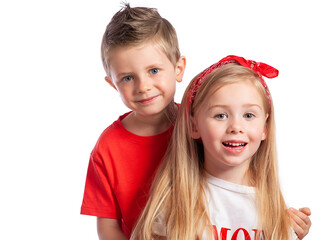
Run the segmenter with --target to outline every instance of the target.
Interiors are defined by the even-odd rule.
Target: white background
[[[116,92],[104,80],[105,75],[100,59],[100,42],[106,26],[112,16],[120,7],[120,1],[76,0],[35,1],[12,0],[0,2],[0,109],[1,113],[0,136],[0,239],[96,239],[95,217],[79,215],[89,155],[100,133],[121,114],[127,111]],[[279,78],[267,80],[276,107],[277,137],[280,170],[283,192],[290,206],[298,207],[307,206],[311,208],[313,225],[306,240],[319,239],[320,218],[319,175],[319,107],[320,99],[319,88],[320,24],[319,5],[316,1],[267,1],[251,0],[207,1],[201,0],[193,1],[153,0],[137,1],[131,0],[131,6],[157,7],[161,15],[169,20],[177,30],[182,54],[187,57],[187,67],[183,83],[177,85],[176,101],[180,102],[183,91],[191,78],[203,69],[227,55],[232,54],[267,63],[279,69]]]

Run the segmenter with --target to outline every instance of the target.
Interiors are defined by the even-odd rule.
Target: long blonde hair
[[[249,69],[234,63],[230,63],[216,70],[209,74],[197,92],[190,110],[188,106],[188,93],[193,81],[196,77],[192,80],[185,92],[178,114],[172,138],[163,162],[156,176],[150,193],[150,197],[132,235],[132,239],[162,239],[153,230],[154,224],[162,217],[167,239],[174,240],[201,238],[205,231],[210,235],[212,227],[207,213],[206,198],[204,190],[207,185],[203,165],[203,144],[191,137],[192,127],[191,116],[196,115],[198,110],[205,104],[205,100],[223,86],[240,81],[247,80],[252,82],[263,97],[265,113],[269,115],[266,121],[267,133],[266,139],[262,141],[258,150],[252,157],[247,173],[251,183],[255,188],[256,192],[259,220],[259,226],[263,231],[264,239],[281,240],[289,240],[289,221],[285,210],[286,206],[280,188],[278,175],[275,136],[274,111],[272,101],[270,107],[266,93],[256,73]]]

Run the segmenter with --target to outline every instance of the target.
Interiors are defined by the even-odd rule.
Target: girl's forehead
[[[206,102],[210,105],[233,105],[235,106],[243,104],[254,104],[263,106],[263,97],[257,87],[250,81],[240,81],[238,82],[226,84],[217,90],[212,92],[209,96]]]

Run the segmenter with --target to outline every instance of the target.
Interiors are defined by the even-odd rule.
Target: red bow
[[[212,65],[199,74],[197,78],[193,81],[192,85],[189,90],[188,97],[188,106],[189,110],[191,110],[191,106],[193,102],[193,100],[198,90],[202,83],[206,78],[213,70],[221,67],[229,63],[237,63],[243,66],[251,69],[258,74],[259,77],[263,86],[264,86],[269,102],[269,109],[271,102],[271,98],[269,90],[265,82],[262,77],[263,76],[267,77],[268,78],[273,78],[278,76],[279,72],[278,70],[264,63],[258,62],[256,62],[252,60],[246,60],[245,58],[236,56],[234,55],[229,55],[218,62]]]
[[[236,56],[234,55],[230,55],[224,58],[219,61],[220,62],[236,61],[236,62],[245,67],[247,67],[251,69],[260,75],[264,76],[268,78],[274,78],[278,76],[279,72],[277,69],[273,68],[273,67],[261,62],[256,62],[252,60],[246,60],[245,58]]]

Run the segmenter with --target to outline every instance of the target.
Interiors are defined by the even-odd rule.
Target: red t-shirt
[[[105,218],[122,219],[122,231],[129,237],[136,222],[147,201],[150,187],[156,171],[165,153],[172,134],[173,125],[167,130],[160,134],[152,136],[138,136],[126,130],[120,121],[130,113],[127,113],[123,115],[103,132],[97,142],[91,154],[89,164],[82,206],[81,209],[81,214],[92,215]]]

